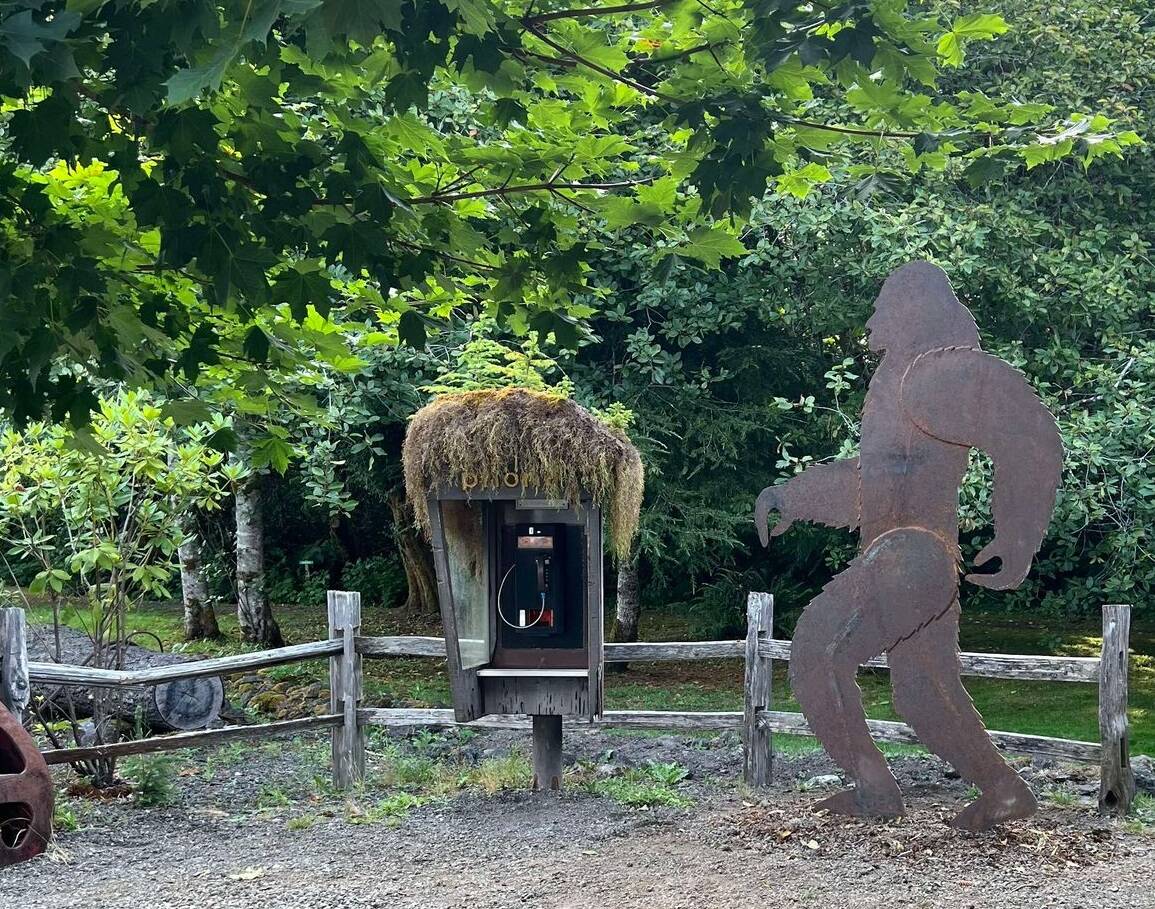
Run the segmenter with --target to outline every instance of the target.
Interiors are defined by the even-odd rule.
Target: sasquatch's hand
[[[766,487],[757,498],[754,513],[755,521],[760,541],[764,547],[768,547],[769,539],[780,535],[788,531],[795,519],[789,512],[789,495],[785,486]],[[780,518],[772,528],[768,527],[769,512],[773,510],[780,513]]]
[[[975,567],[980,567],[996,558],[1000,559],[1001,565],[998,571],[989,574],[971,573],[965,576],[966,580],[975,585],[994,590],[1004,590],[1017,588],[1027,576],[1034,553],[1023,553],[1015,546],[996,538],[976,555],[974,562]]]

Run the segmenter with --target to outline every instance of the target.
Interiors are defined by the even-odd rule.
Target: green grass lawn
[[[990,729],[1098,741],[1097,690],[1094,684],[966,678],[965,683]],[[738,659],[696,662],[634,664],[625,672],[609,672],[606,685],[607,707],[613,709],[740,710],[743,667]],[[961,636],[964,650],[999,652],[1093,656],[1099,653],[1098,623],[1047,622],[1033,617],[1001,614],[967,614]],[[366,695],[370,705],[419,706],[449,706],[449,688],[442,661],[437,660],[392,658],[365,662]],[[1155,634],[1142,627],[1133,631],[1130,709],[1132,752],[1155,754]],[[151,633],[172,647],[213,654],[234,653],[247,649],[237,641],[235,618],[223,613],[220,618],[225,641],[180,645],[180,610],[172,604],[152,604],[133,611],[128,625],[141,645],[156,646]],[[312,607],[281,607],[276,611],[288,641],[299,642],[324,638],[328,624],[323,606]],[[435,621],[416,622],[391,610],[370,610],[365,617],[366,634],[440,634]],[[886,672],[864,671],[859,676],[869,717],[896,720]],[[687,623],[675,615],[650,616],[644,620],[641,635],[645,640],[675,640],[687,637]],[[268,669],[275,677],[327,681],[328,666],[325,660]],[[789,688],[785,662],[775,665],[775,709],[798,710]],[[51,621],[49,607],[35,606],[29,618],[36,623]],[[83,628],[83,617],[65,608],[66,622]]]

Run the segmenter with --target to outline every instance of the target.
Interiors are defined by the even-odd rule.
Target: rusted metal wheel
[[[26,861],[44,852],[50,839],[54,800],[54,792],[50,773],[33,740],[12,714],[0,705],[0,868]]]

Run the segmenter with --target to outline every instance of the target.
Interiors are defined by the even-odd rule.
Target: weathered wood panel
[[[261,725],[225,727],[213,730],[203,730],[96,746],[54,750],[42,752],[45,762],[51,765],[168,751],[219,744],[230,741],[258,739],[341,725],[344,715],[330,714],[321,716],[281,721]]]
[[[43,662],[29,662],[29,672],[32,682],[40,684],[70,684],[117,688],[154,685],[176,680],[236,673],[311,659],[324,658],[341,652],[344,648],[342,640],[329,640],[302,644],[273,649],[141,670],[118,671]]]
[[[439,637],[417,636],[380,636],[376,637],[358,636],[356,642],[358,652],[365,657],[375,658],[401,656],[446,658],[445,640]]]
[[[1136,794],[1136,785],[1129,758],[1128,687],[1130,605],[1113,605],[1103,606],[1103,638],[1099,684],[1099,721],[1102,752],[1099,809],[1103,814],[1127,815]]]
[[[330,658],[330,671],[331,713],[343,715],[343,723],[331,731],[332,773],[334,787],[339,791],[346,791],[363,781],[365,770],[365,733],[360,727],[358,714],[361,704],[363,687],[362,658],[356,648],[356,637],[361,627],[361,601],[359,592],[328,591],[327,602],[330,639],[342,642],[342,652]]]
[[[745,650],[744,715],[744,753],[743,778],[751,787],[767,787],[772,782],[773,752],[771,731],[757,722],[758,713],[771,707],[772,701],[773,662],[759,657],[759,645],[764,640],[772,638],[774,598],[768,593],[751,592],[748,596],[747,606],[748,628]]]
[[[604,647],[605,659],[608,662],[708,660],[707,659],[742,658],[745,654],[745,641],[706,641],[704,642],[661,642],[605,643]]]
[[[24,610],[18,607],[0,608],[0,708],[6,708],[20,720],[29,702],[31,689],[26,638],[26,620]]]
[[[1082,682],[1098,682],[1100,658],[1096,657],[1071,657],[964,652],[960,656],[963,674],[970,676]],[[605,662],[662,661],[678,661],[743,658],[746,652],[746,641],[604,643]],[[362,637],[358,639],[358,650],[366,657],[411,656],[445,657],[444,639],[432,637]],[[758,655],[764,659],[790,660],[791,641],[766,639],[759,642]],[[889,666],[884,656],[867,662],[864,666],[885,669]]]
[[[563,768],[562,740],[563,736],[563,718],[559,715],[533,715],[532,720],[532,739],[533,773],[531,788],[536,791],[557,791],[562,788]]]
[[[605,711],[600,725],[611,727],[625,727],[695,731],[713,730],[717,731],[728,730],[738,731],[742,729],[744,720],[744,712],[736,711],[690,712],[656,711]]]
[[[989,735],[996,746],[1003,750],[1016,753],[1046,756],[1086,763],[1096,763],[1100,760],[1101,750],[1100,744],[1063,739],[990,730]],[[764,711],[759,714],[759,723],[776,732],[797,735],[813,735],[802,714],[776,711]],[[867,720],[872,736],[878,741],[896,743],[919,744],[919,740],[910,727],[903,723],[878,720]]]
[[[564,725],[576,729],[587,728],[591,726],[681,730],[741,730],[744,716],[738,711],[725,712],[606,711],[601,719],[591,722],[583,717],[564,717]],[[455,723],[452,709],[385,709],[373,708],[359,711],[362,725],[393,727],[418,727],[423,726],[441,728],[463,725],[480,728],[519,729],[530,729],[530,722],[527,716],[503,714],[487,715],[465,724]]]
[[[1100,658],[1095,657],[1066,657],[1035,655],[1010,655],[991,653],[962,652],[959,656],[963,674],[978,677],[1005,678],[1083,682],[1098,682]],[[758,653],[765,659],[790,660],[791,641],[772,639],[760,643]],[[889,666],[885,657],[880,657],[863,664],[864,667],[885,669]]]
[[[436,495],[430,493],[427,497],[427,503],[431,535],[433,560],[438,587],[438,596],[442,620],[442,627],[447,639],[459,643],[460,637],[457,626],[457,614],[453,606],[452,591],[450,579],[450,562],[440,504]],[[454,646],[445,650],[450,684],[453,696],[453,703],[459,719],[463,721],[474,719],[484,713],[481,684],[475,668],[465,669],[462,663],[459,647]],[[461,508],[469,507],[468,503],[456,503]],[[490,524],[483,518],[483,527],[488,528]]]
[[[484,703],[488,711],[495,714],[518,715],[565,715],[590,716],[589,677],[574,678],[536,677],[481,677],[481,683]]]

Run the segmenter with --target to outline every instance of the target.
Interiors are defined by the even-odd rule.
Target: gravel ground
[[[61,835],[48,857],[0,872],[0,907],[118,909],[247,909],[359,907],[504,909],[521,906],[578,909],[685,909],[816,906],[831,907],[1155,907],[1155,837],[1097,817],[1089,806],[1095,782],[1086,769],[1034,764],[1023,771],[1041,793],[1061,787],[1063,808],[1050,802],[1036,818],[979,837],[957,833],[945,823],[968,799],[967,789],[933,758],[916,756],[891,760],[912,805],[910,817],[891,823],[847,821],[811,811],[832,767],[820,752],[779,758],[774,790],[756,799],[735,784],[741,752],[733,738],[637,737],[596,732],[571,735],[567,745],[590,773],[607,775],[654,760],[680,762],[691,774],[681,788],[695,800],[692,808],[633,809],[575,789],[561,796],[511,792],[488,796],[474,792],[438,799],[387,823],[351,823],[359,803],[374,803],[390,792],[373,784],[351,804],[324,789],[326,743],[316,739],[191,753],[181,758],[176,805],[148,810],[124,801],[71,800],[81,829]],[[408,747],[435,758],[466,763],[523,746],[522,738],[494,732],[466,742],[423,739]]]

